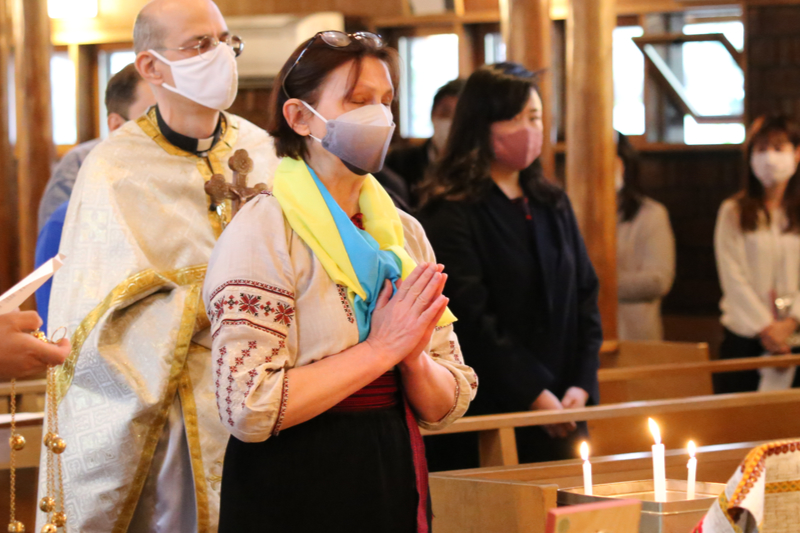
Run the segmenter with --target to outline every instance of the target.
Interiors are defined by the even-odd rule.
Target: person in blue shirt
[[[69,199],[82,163],[94,147],[100,143],[102,139],[95,139],[78,145],[64,156],[55,169],[47,185],[39,207],[39,226],[40,232],[37,242],[35,260],[37,267],[57,254],[59,246]],[[107,122],[111,134],[129,120],[137,118],[156,102],[148,84],[142,80],[134,65],[130,64],[121,70],[110,79],[106,90],[105,101],[108,117]],[[46,332],[51,285],[50,280],[36,292],[37,308],[44,323],[41,328]]]

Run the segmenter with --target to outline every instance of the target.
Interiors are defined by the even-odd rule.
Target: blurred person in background
[[[433,136],[420,145],[399,148],[389,153],[386,162],[386,167],[400,175],[405,181],[411,194],[410,204],[413,209],[419,205],[419,197],[417,190],[431,165],[437,161],[443,152],[451,127],[459,95],[464,85],[464,79],[454,79],[438,89],[434,97],[431,112],[431,119],[434,131]]]
[[[721,359],[730,359],[789,353],[797,343],[792,339],[800,320],[800,243],[800,178],[797,171],[800,158],[800,129],[794,121],[783,115],[757,118],[749,130],[746,145],[747,168],[744,187],[737,195],[723,202],[718,215],[715,233],[715,253],[723,296],[720,304],[725,336],[719,350]],[[718,394],[758,390],[761,378],[758,370],[714,374],[714,389]],[[781,372],[786,386],[798,384],[793,367]]]
[[[618,332],[620,340],[653,341],[663,340],[663,326],[661,316],[661,300],[671,289],[675,275],[675,241],[666,208],[661,204],[641,194],[638,190],[638,154],[624,135],[618,134],[615,179],[618,206],[617,243],[618,299]]]

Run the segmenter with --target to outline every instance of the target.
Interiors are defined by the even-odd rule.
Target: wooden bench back
[[[678,376],[663,376],[654,378],[600,383],[600,399],[603,404],[670,398],[680,398],[713,394],[711,372],[701,371],[690,375]],[[600,369],[614,369],[666,364],[708,362],[709,358],[708,344],[702,343],[644,342],[621,341],[618,345],[618,349],[614,352],[600,354]]]

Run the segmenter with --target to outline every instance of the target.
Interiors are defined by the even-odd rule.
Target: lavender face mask
[[[334,119],[326,119],[307,103],[303,102],[307,108],[326,123],[326,135],[321,139],[310,136],[321,144],[326,150],[340,158],[351,171],[360,175],[377,172],[383,168],[384,162],[395,127],[391,112],[386,106],[379,104],[363,106],[345,113]]]

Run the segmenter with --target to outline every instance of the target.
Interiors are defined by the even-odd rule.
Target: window
[[[98,94],[100,95],[99,102],[100,129],[101,137],[105,139],[108,135],[107,114],[105,103],[105,96],[106,88],[111,77],[129,64],[134,62],[136,55],[133,50],[114,50],[112,51],[101,51],[98,59],[99,69],[99,77],[98,75],[99,89]]]
[[[484,39],[484,44],[485,64],[492,64],[506,61],[506,46],[499,31],[494,33],[487,33]]]
[[[74,63],[70,58],[68,52],[57,52],[51,56],[51,82],[53,125],[53,140],[56,145],[72,145],[77,143],[77,115],[76,72]]]
[[[437,34],[428,36],[410,37],[400,37],[399,42],[399,49],[403,67],[403,78],[400,94],[400,120],[401,136],[408,138],[426,138],[432,136],[433,130],[430,118],[431,107],[434,95],[439,88],[459,76],[458,36],[454,34]]]
[[[742,70],[722,44],[718,42],[691,42],[683,44],[682,63],[684,74],[684,87],[689,100],[701,115],[742,115],[744,110],[744,76]],[[742,123],[698,124],[690,115],[684,118],[684,139],[687,144],[705,144],[742,143],[745,137],[745,128]],[[737,50],[742,50],[744,45],[744,28],[742,23],[738,21],[686,24],[682,32],[693,35],[716,33],[723,33]]]
[[[644,76],[644,58],[641,52],[632,39],[643,35],[643,29],[639,26],[623,26],[615,28],[613,35],[613,54],[612,52],[614,93],[613,124],[616,130],[626,135],[641,135],[645,133]]]

